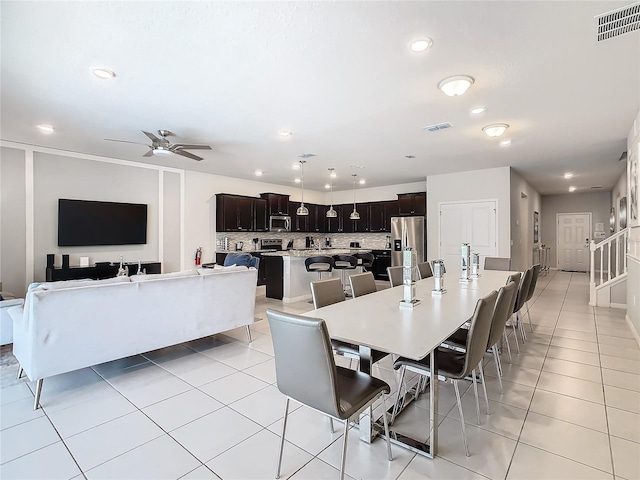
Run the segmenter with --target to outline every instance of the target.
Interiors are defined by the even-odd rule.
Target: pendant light
[[[304,160],[300,160],[299,163],[300,163],[301,171],[301,204],[296,211],[297,216],[306,216],[310,215],[308,210],[304,205],[304,172],[303,168],[306,161]]]
[[[335,177],[334,168],[329,168],[330,175],[331,203],[330,208],[326,213],[326,217],[329,218],[335,218],[337,217],[337,213],[335,209],[333,207],[333,178]]]
[[[354,199],[353,203],[354,207],[353,211],[350,215],[350,220],[359,220],[361,215],[357,212],[356,207],[356,199],[355,195],[356,187],[356,180],[357,174],[352,174],[353,178]]]

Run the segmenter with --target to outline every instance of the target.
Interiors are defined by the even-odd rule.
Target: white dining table
[[[426,357],[473,315],[477,300],[498,289],[505,284],[509,275],[516,272],[488,270],[481,272],[481,276],[464,283],[459,283],[460,271],[450,271],[443,277],[446,293],[434,295],[434,277],[415,282],[416,297],[420,302],[412,308],[400,307],[400,301],[403,297],[403,286],[387,289],[310,311],[303,315],[325,320],[331,338],[359,345],[360,355],[359,370],[371,374],[371,349],[418,360]],[[438,444],[437,419],[437,381],[430,381],[429,439],[424,443],[395,432],[392,435],[392,441],[430,458],[436,457]],[[370,410],[368,415],[361,416],[359,425],[361,441],[371,442],[379,432]],[[430,355],[430,367],[432,372],[437,372],[436,355]]]

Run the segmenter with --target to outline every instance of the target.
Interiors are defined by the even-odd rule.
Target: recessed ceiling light
[[[575,186],[570,186],[569,188],[569,192],[575,192],[576,188]]]
[[[331,185],[329,184],[325,184],[325,189],[330,189],[331,187]]]
[[[97,67],[92,70],[92,71],[94,75],[102,79],[108,79],[115,78],[116,74],[112,70],[105,68],[101,67]]]
[[[359,184],[364,185],[366,183],[365,179],[360,179],[359,182]]]
[[[36,127],[41,133],[50,134],[54,132],[54,130],[53,126],[46,124],[40,124],[42,125],[37,125]]]
[[[487,109],[488,108],[484,106],[480,106],[472,109],[471,112],[473,114],[479,114],[484,113]]]
[[[294,181],[296,183],[300,183],[301,181],[301,179],[299,178],[295,178]]]
[[[507,146],[511,145],[511,140],[503,140],[499,142],[500,147],[501,146]]]
[[[467,90],[475,81],[473,77],[466,75],[455,75],[446,78],[440,81],[437,86],[448,96],[458,96],[464,94]]]
[[[281,130],[278,132],[279,136],[284,138],[292,136],[292,132],[290,131],[285,130]]]
[[[415,41],[411,43],[410,47],[412,51],[417,52],[421,52],[426,50],[432,46],[433,42],[431,38],[427,37],[423,38]]]
[[[254,172],[255,176],[258,176],[259,177],[263,175],[263,172],[261,170],[257,170]]]
[[[483,132],[491,137],[496,137],[500,136],[505,133],[505,132],[509,126],[508,124],[491,124],[482,128]]]
[[[569,179],[573,177],[574,175],[573,173],[569,172],[568,172],[564,174],[564,178],[567,179]]]

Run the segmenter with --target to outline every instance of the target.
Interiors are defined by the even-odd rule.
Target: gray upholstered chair
[[[433,276],[431,265],[429,262],[422,262],[417,264],[417,267],[420,279],[423,279],[428,278]]]
[[[467,442],[464,417],[458,385],[458,381],[470,375],[476,379],[476,368],[478,368],[483,386],[486,390],[482,366],[482,361],[486,348],[492,323],[494,309],[498,293],[494,291],[477,302],[468,333],[464,352],[442,347],[435,350],[438,370],[437,375],[443,376],[451,380],[454,386],[460,418],[466,456],[470,456]],[[398,400],[394,407],[392,418],[393,422],[402,398],[402,387],[406,370],[410,370],[419,374],[433,377],[430,371],[430,357],[428,356],[420,360],[414,360],[402,357],[395,361],[394,368],[400,368],[401,372],[398,393]],[[477,399],[477,383],[474,381],[474,392]],[[476,409],[479,418],[479,410],[477,402]]]
[[[390,386],[382,380],[364,373],[336,366],[333,357],[327,329],[324,320],[300,316],[271,310],[267,310],[266,314],[269,322],[273,343],[275,360],[277,387],[286,397],[285,411],[276,474],[277,479],[280,475],[290,399],[294,400],[334,419],[344,421],[343,445],[340,472],[340,479],[344,478],[344,474],[349,426],[351,420],[357,421],[360,413],[370,406],[381,396],[383,404],[383,415],[387,446],[388,459],[392,460],[385,400],[384,394],[390,393]]]
[[[485,257],[484,270],[500,270],[509,271],[511,268],[511,259],[502,257]]]
[[[530,329],[533,332],[531,319],[528,302],[533,296],[537,284],[537,280],[540,272],[541,267],[539,263],[532,266],[533,272],[529,289],[525,302]]]
[[[523,343],[526,341],[526,335],[523,323],[521,311],[522,307],[523,307],[527,297],[533,276],[534,268],[532,267],[525,271],[521,279],[517,295],[513,313],[516,314],[516,321],[513,328],[517,328],[520,332]]]
[[[359,274],[350,276],[351,291],[354,298],[364,295],[376,292],[377,288],[373,274],[369,272]]]
[[[387,271],[390,283],[392,288],[403,284],[403,266],[395,266],[393,267],[387,267]]]

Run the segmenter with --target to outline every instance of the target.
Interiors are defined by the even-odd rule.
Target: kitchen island
[[[310,257],[321,255],[331,256],[341,254],[350,255],[372,251],[365,249],[326,248],[321,250],[315,249],[297,250],[275,251],[261,254],[266,264],[266,295],[270,298],[282,299],[282,303],[293,303],[311,299],[310,282],[318,280],[318,272],[306,272],[305,260]],[[330,273],[323,273],[322,278],[326,279],[334,277],[341,278],[343,270],[335,270]],[[348,283],[348,275],[360,273],[361,269],[357,268],[352,270],[345,270],[345,278]]]

